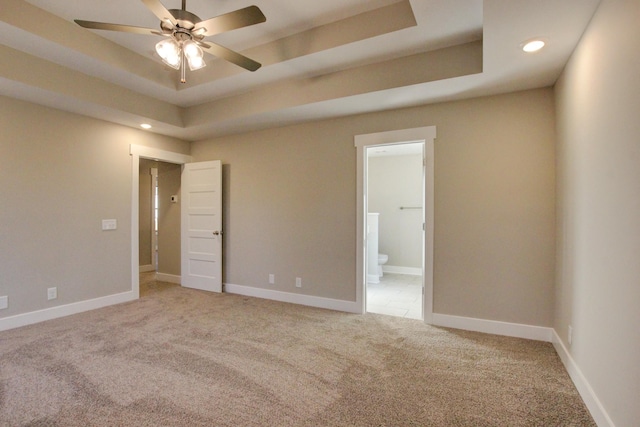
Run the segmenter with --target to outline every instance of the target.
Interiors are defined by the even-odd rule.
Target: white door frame
[[[131,281],[132,291],[136,299],[140,297],[139,280],[139,164],[140,158],[144,158],[182,165],[192,162],[192,157],[188,155],[167,151],[149,147],[131,144],[130,147],[130,154],[132,157],[132,193],[132,197],[131,204],[132,208],[131,215]]]
[[[434,149],[436,134],[436,126],[424,127],[359,135],[355,136],[354,140],[357,151],[357,201],[356,284],[356,304],[363,314],[366,309],[366,234],[365,230],[366,224],[367,207],[365,198],[367,193],[367,163],[366,148],[374,146],[413,142],[424,142],[425,169],[424,184],[424,201],[425,233],[423,252],[424,256],[423,279],[424,284],[423,315],[425,323],[432,323],[433,317],[433,270],[434,226]]]

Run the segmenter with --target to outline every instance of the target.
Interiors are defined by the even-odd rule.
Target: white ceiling
[[[163,65],[153,49],[161,37],[82,29],[72,22],[76,19],[158,28],[158,19],[138,0],[2,0],[0,11],[0,41],[4,61],[0,68],[0,94],[135,127],[144,121],[154,125],[151,131],[191,140],[312,120],[548,86],[555,82],[598,5],[599,0],[275,0],[187,0],[187,10],[205,19],[254,4],[268,17],[264,23],[208,38],[263,63],[263,67],[253,73],[209,56],[206,69],[187,73],[187,84],[180,85],[177,73]],[[541,36],[548,44],[542,52],[527,55],[518,48],[522,41]],[[182,0],[161,0],[167,9],[180,9]]]

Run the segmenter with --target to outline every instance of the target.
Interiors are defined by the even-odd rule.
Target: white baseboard
[[[564,366],[596,423],[600,427],[616,427],[607,413],[597,396],[566,348],[554,329],[550,328],[527,325],[447,315],[434,313],[432,325],[493,334],[548,342],[552,343]]]
[[[139,272],[142,273],[148,272],[155,271],[155,266],[153,265],[143,265],[139,266]]]
[[[355,301],[346,301],[314,296],[291,293],[261,288],[230,284],[224,284],[224,291],[228,293],[248,296],[302,305],[345,312],[361,314],[361,310]]]
[[[71,315],[108,306],[131,301],[137,299],[133,291],[128,291],[121,293],[107,296],[89,300],[49,308],[17,315],[0,319],[0,331],[7,330]]]
[[[554,329],[552,343],[564,365],[568,373],[596,423],[600,427],[616,427],[609,416],[587,380],[567,349]]]
[[[407,267],[397,266],[386,265],[382,266],[383,273],[398,274],[402,274],[420,276],[422,275],[422,268]]]
[[[377,284],[380,283],[380,280],[378,275],[372,274],[367,274],[367,283]]]
[[[157,272],[156,275],[156,280],[165,282],[177,284],[181,285],[181,276],[163,273]]]
[[[485,333],[549,342],[552,342],[553,329],[552,328],[512,323],[480,319],[456,316],[434,313],[433,318],[432,325]]]

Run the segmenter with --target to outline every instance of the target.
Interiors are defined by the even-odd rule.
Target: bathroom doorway
[[[434,150],[436,131],[435,127],[424,127],[354,136],[354,140],[357,151],[357,269],[356,273],[357,287],[356,302],[363,312],[371,312],[419,319],[431,324],[433,313],[433,248],[434,226]],[[401,158],[412,157],[415,169]],[[385,164],[384,157],[388,157],[393,164]]]
[[[416,142],[382,145],[367,148],[367,259],[366,312],[423,320],[423,276],[424,172],[424,141]]]

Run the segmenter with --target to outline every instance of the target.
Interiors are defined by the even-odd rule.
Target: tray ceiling
[[[153,49],[162,37],[83,29],[72,21],[78,19],[158,28],[158,19],[138,0],[83,1],[71,0],[4,0],[0,13],[0,50],[4,56],[0,68],[0,94],[135,127],[144,121],[153,125],[153,132],[194,140],[312,120],[548,86],[556,80],[598,5],[598,0],[338,0],[313,1],[257,0],[187,0],[187,10],[205,19],[255,4],[267,16],[267,22],[211,37],[212,41],[238,51],[264,64],[256,73],[208,56],[205,69],[187,73],[187,84],[179,83],[178,72],[164,65]],[[535,54],[523,54],[519,44],[534,37],[544,37],[548,47]],[[180,9],[181,0],[161,0],[168,9]]]

